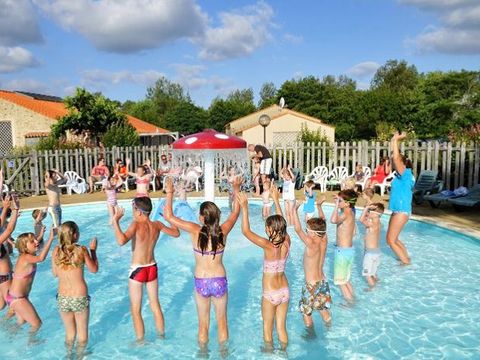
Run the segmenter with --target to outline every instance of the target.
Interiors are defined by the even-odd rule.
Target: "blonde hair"
[[[30,232],[26,233],[22,233],[22,234],[18,236],[16,243],[15,241],[15,246],[19,252],[21,254],[28,253],[27,244],[30,240],[34,240],[36,239],[34,233]]]
[[[55,263],[57,266],[68,267],[68,266],[79,267],[84,264],[84,253],[82,247],[75,244],[76,240],[75,238],[75,234],[79,235],[79,229],[76,223],[72,221],[65,221],[60,227],[58,235],[59,243],[58,250],[55,259]]]

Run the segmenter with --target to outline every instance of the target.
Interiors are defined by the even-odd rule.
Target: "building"
[[[12,147],[19,146],[33,145],[38,142],[41,138],[49,135],[51,126],[56,121],[61,117],[67,114],[68,112],[61,98],[52,96],[22,92],[16,92],[0,90],[0,153],[8,152]],[[128,122],[137,130],[142,144],[151,145],[169,144],[178,138],[178,133],[171,133],[167,130],[146,122],[134,117],[127,115]]]
[[[319,119],[309,116],[305,114],[275,105],[263,109],[243,117],[230,122],[225,127],[226,134],[235,135],[241,137],[250,144],[264,144],[264,130],[259,123],[259,117],[264,114],[268,115],[271,120],[269,125],[265,129],[266,144],[284,145],[291,144],[297,141],[302,126],[312,131],[320,131],[329,141],[333,142],[335,135],[335,127],[324,123]]]

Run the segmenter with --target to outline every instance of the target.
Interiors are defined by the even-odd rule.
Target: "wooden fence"
[[[62,172],[73,170],[86,180],[89,175],[91,168],[95,165],[99,157],[104,156],[108,165],[113,165],[117,158],[125,159],[130,158],[132,162],[131,169],[142,163],[147,159],[151,160],[154,170],[158,167],[161,154],[166,154],[172,150],[167,146],[142,146],[140,147],[113,148],[109,149],[91,148],[68,150],[42,151],[34,151],[28,154],[12,155],[3,158],[0,163],[5,175],[6,183],[10,188],[20,192],[39,194],[44,191],[43,175],[45,170],[54,168]],[[286,146],[269,146],[273,159],[273,166],[276,173],[289,162],[293,167],[300,168],[305,175],[312,171],[316,166],[323,165],[332,170],[335,166],[345,166],[352,174],[356,163],[374,168],[382,157],[390,154],[389,143],[359,141],[361,142],[327,144],[299,143]],[[412,160],[415,176],[423,170],[438,170],[439,178],[445,182],[445,188],[452,189],[462,186],[470,187],[479,183],[480,169],[480,144],[450,143],[433,142],[420,142],[402,143],[402,151]],[[216,177],[225,166],[218,162],[216,169]]]

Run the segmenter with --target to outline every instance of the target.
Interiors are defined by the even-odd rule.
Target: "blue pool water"
[[[371,292],[363,292],[366,287],[361,274],[363,228],[359,225],[359,233],[354,240],[356,255],[352,282],[357,295],[357,305],[353,308],[343,308],[339,290],[331,283],[334,304],[332,309],[333,325],[329,330],[323,327],[319,316],[315,314],[316,338],[306,336],[301,316],[297,309],[303,278],[302,255],[304,246],[291,228],[292,246],[286,269],[292,295],[287,325],[290,341],[287,353],[262,354],[262,327],[260,306],[263,252],[242,237],[238,222],[230,235],[224,259],[229,281],[229,322],[230,338],[227,357],[234,359],[284,358],[389,359],[396,358],[419,359],[444,358],[453,359],[472,358],[480,354],[480,242],[464,235],[420,222],[410,221],[402,235],[413,260],[413,266],[400,267],[383,241],[379,287]],[[156,339],[152,317],[147,302],[143,305],[146,324],[146,345],[136,345],[129,311],[127,277],[131,254],[129,246],[119,247],[109,226],[107,213],[103,203],[64,208],[64,220],[75,220],[81,228],[81,243],[87,245],[92,236],[98,236],[100,269],[97,274],[86,274],[92,298],[89,351],[88,359],[147,359],[194,358],[199,355],[196,343],[197,320],[193,291],[193,257],[189,237],[184,234],[178,240],[162,236],[156,248],[156,257],[159,267],[160,300],[164,311],[166,324],[166,340]],[[39,266],[31,297],[43,321],[43,326],[34,340],[28,338],[26,329],[17,330],[11,323],[0,320],[0,359],[59,359],[65,357],[63,326],[56,308],[56,281],[50,273],[50,258]],[[329,244],[325,268],[328,278],[332,279],[335,226],[328,226]],[[264,230],[260,204],[251,203],[251,216],[253,230],[261,234]],[[208,358],[220,358],[213,314]],[[32,219],[28,212],[20,218],[15,235],[32,229]],[[121,224],[125,230],[131,219],[131,207],[124,202],[127,212]],[[228,215],[227,202],[219,201],[224,218]],[[389,216],[383,216],[383,239]],[[325,207],[327,217],[332,208]],[[200,204],[192,200],[194,208]]]

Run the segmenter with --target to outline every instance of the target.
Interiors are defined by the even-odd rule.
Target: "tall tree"
[[[262,85],[262,86],[260,90],[259,95],[260,98],[258,104],[258,109],[262,109],[271,105],[275,104],[277,101],[277,89],[274,83],[272,82],[267,82]]]
[[[417,86],[419,79],[418,71],[414,65],[410,65],[404,60],[399,61],[397,60],[388,60],[384,65],[378,68],[372,80],[371,85],[373,89],[381,88],[397,92],[407,90],[413,90]]]
[[[181,101],[172,109],[165,114],[165,120],[168,125],[168,129],[172,131],[177,131],[185,135],[200,131],[207,127],[208,121],[208,112],[202,108],[195,105],[191,102]]]

